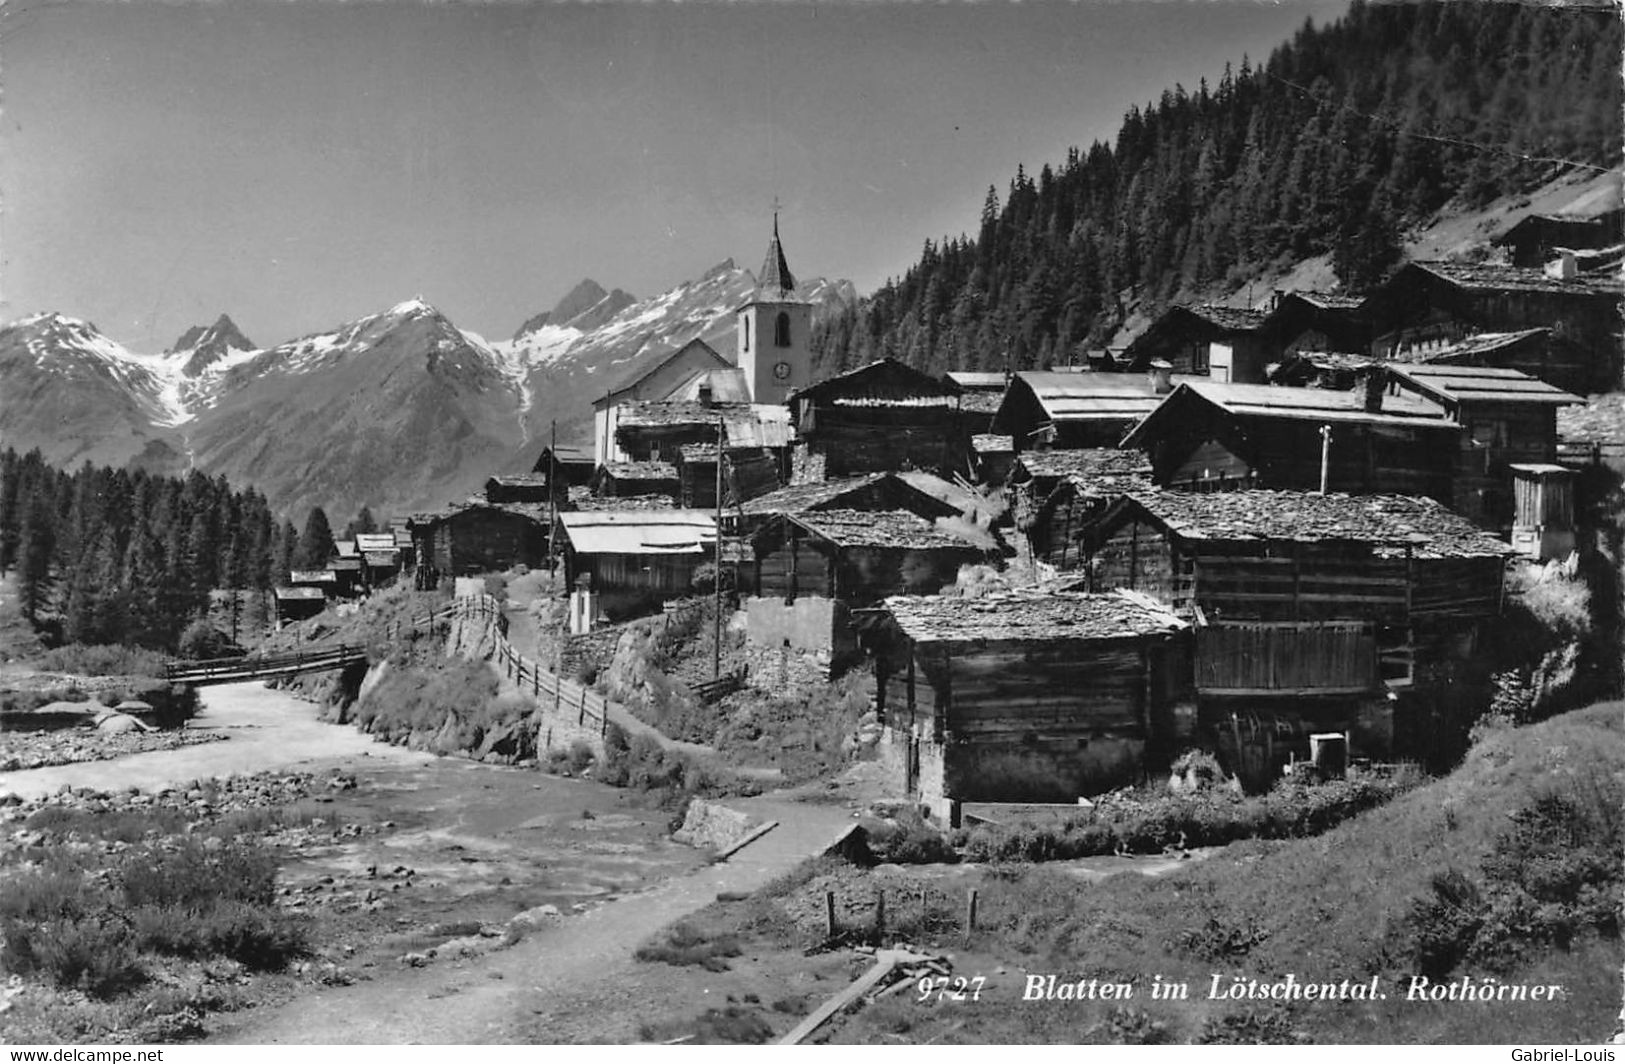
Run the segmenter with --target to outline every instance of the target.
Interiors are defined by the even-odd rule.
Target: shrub
[[[573,772],[580,773],[589,767],[595,759],[595,755],[590,744],[583,740],[578,739],[573,741],[570,745],[567,757],[569,767]]]
[[[917,812],[911,811],[894,821],[871,822],[865,825],[866,839],[869,851],[881,862],[904,864],[956,863],[961,859],[950,841],[937,829],[925,823]]]
[[[1119,1006],[1112,1009],[1106,1019],[1093,1025],[1085,1031],[1080,1041],[1085,1044],[1150,1045],[1170,1044],[1173,1040],[1165,1024],[1153,1018],[1147,1011],[1129,1006]]]
[[[244,843],[225,843],[213,851],[202,842],[190,839],[175,851],[146,850],[134,853],[122,866],[122,896],[128,907],[177,908],[204,911],[223,901],[237,901],[270,906],[275,897],[276,858],[260,847]]]
[[[739,956],[743,952],[736,935],[722,934],[709,938],[691,925],[684,923],[678,923],[667,929],[656,939],[639,947],[634,954],[636,960],[652,963],[664,963],[676,966],[698,966],[708,971],[719,972],[728,970],[729,966],[724,958]]]
[[[69,644],[48,650],[34,659],[33,665],[42,670],[93,676],[138,676],[163,677],[166,658],[163,654],[148,649],[118,645],[97,645]]]
[[[114,915],[106,914],[98,917],[54,918],[32,923],[11,918],[0,919],[0,935],[5,940],[0,955],[7,970],[19,974],[43,974],[59,987],[80,989],[97,998],[109,998],[144,982],[146,977],[137,960],[130,932]]]
[[[223,657],[243,653],[242,648],[233,643],[229,636],[214,627],[204,620],[197,620],[188,625],[181,635],[177,644],[177,653],[180,657],[190,659],[202,659]]]
[[[285,967],[288,962],[310,952],[303,927],[292,918],[277,911],[239,901],[225,901],[199,911],[177,907],[143,907],[130,914],[133,933],[140,948],[171,955],[196,958],[216,956],[230,958],[253,970],[272,971]]]

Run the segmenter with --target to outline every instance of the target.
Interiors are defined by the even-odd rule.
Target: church
[[[713,427],[716,422],[715,406],[731,406],[736,413],[750,406],[770,440],[730,441],[732,445],[783,445],[772,426],[785,421],[784,404],[791,392],[812,384],[812,303],[799,292],[780,239],[776,213],[771,240],[756,286],[736,312],[737,357],[733,363],[699,338],[642,368],[594,402],[594,460],[601,465],[627,461],[646,448],[628,444],[627,437],[652,422],[672,427],[674,418],[686,421],[697,417]]]

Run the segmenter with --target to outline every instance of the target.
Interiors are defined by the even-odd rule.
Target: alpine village
[[[589,283],[508,343],[462,333],[421,297],[318,337],[258,349],[225,317],[159,356],[131,355],[81,320],[42,314],[0,328],[0,960],[0,1028],[11,1042],[1602,1042],[1619,1032],[1625,518],[1625,233],[1618,9],[1580,5],[1356,2],[1341,19],[1125,116],[1119,135],[990,191],[975,234],[928,242],[917,265],[868,296],[805,274],[794,213],[762,212],[760,270],[724,266],[674,292],[702,310],[660,324],[646,301]],[[485,371],[521,403],[498,416],[458,397],[341,444],[348,412],[277,426],[264,380],[363,407],[372,360],[394,344],[437,373]],[[132,431],[113,385],[160,409]],[[110,428],[106,438],[50,436],[77,416]]]

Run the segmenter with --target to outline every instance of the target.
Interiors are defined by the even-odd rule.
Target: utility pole
[[[1328,492],[1329,470],[1329,450],[1331,442],[1332,430],[1330,424],[1323,424],[1319,430],[1322,440],[1320,474],[1320,494],[1324,496]]]
[[[713,679],[720,678],[720,643],[722,627],[722,534],[721,527],[723,504],[723,485],[722,466],[724,451],[725,421],[719,416],[717,427],[717,444],[715,486],[716,490],[715,501],[714,616],[713,665]]]
[[[556,466],[556,418],[550,423],[549,461],[547,475],[547,489],[549,493],[550,509],[550,518],[548,536],[548,566],[550,578],[556,575],[556,553],[558,520]]]

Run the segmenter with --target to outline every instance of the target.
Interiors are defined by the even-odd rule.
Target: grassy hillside
[[[1528,728],[1500,731],[1483,738],[1456,772],[1314,839],[1237,845],[1180,874],[1154,879],[1124,874],[1087,888],[1063,871],[1045,868],[989,877],[982,893],[989,922],[971,948],[1031,972],[1135,982],[1137,994],[1126,1012],[1108,1002],[1011,1001],[1008,1007],[921,1011],[902,995],[860,1016],[837,1037],[863,1040],[905,1028],[907,1040],[1111,1041],[1518,1042],[1601,1041],[1613,1034],[1619,1013],[1621,834],[1625,805],[1625,703],[1594,705]],[[1380,980],[1386,1001],[1293,1003],[1206,1001],[1211,977],[1279,980],[1289,972],[1304,981]],[[1449,981],[1472,979],[1563,986],[1554,1002],[1433,1002],[1404,1000],[1413,975]],[[1189,1001],[1151,1001],[1148,985],[1155,974],[1191,984]]]

